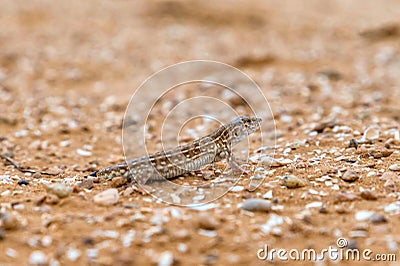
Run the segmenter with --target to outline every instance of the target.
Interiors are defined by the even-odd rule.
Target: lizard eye
[[[234,136],[237,137],[239,137],[239,131],[237,130],[234,131]]]

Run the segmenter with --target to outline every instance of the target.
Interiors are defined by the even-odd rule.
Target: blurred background
[[[48,172],[54,176],[43,176],[34,180],[56,182],[65,178],[82,178],[87,173],[123,160],[121,129],[124,112],[132,94],[146,78],[164,67],[187,60],[202,59],[220,61],[238,68],[255,80],[269,101],[276,124],[277,144],[283,147],[289,143],[299,146],[299,142],[317,136],[316,145],[321,147],[302,148],[304,165],[321,151],[313,153],[314,148],[329,150],[333,155],[345,148],[347,138],[358,138],[371,124],[380,124],[382,131],[398,130],[400,115],[400,0],[274,1],[184,1],[70,0],[66,1],[34,0],[2,1],[0,7],[0,152],[19,162],[21,166]],[[183,236],[190,252],[180,254],[179,260],[185,264],[194,258],[198,263],[210,264],[218,260],[224,264],[254,262],[256,251],[268,239],[278,247],[310,247],[325,248],[332,243],[338,230],[349,231],[353,225],[353,213],[340,212],[340,217],[333,210],[331,215],[338,218],[327,225],[328,216],[317,211],[299,222],[285,225],[284,232],[272,237],[260,233],[259,225],[265,223],[267,217],[242,215],[236,208],[224,208],[216,212],[227,224],[215,239],[198,235],[191,218],[175,225],[175,220],[165,226],[173,233],[184,227],[189,229]],[[55,244],[43,248],[51,257],[62,258],[66,244],[84,249],[92,247],[91,240],[82,239],[82,232],[88,234],[99,227],[128,234],[128,226],[117,227],[113,216],[136,210],[132,202],[144,207],[145,222],[149,220],[155,205],[161,214],[165,206],[142,201],[143,196],[136,192],[120,198],[129,206],[110,215],[102,208],[91,204],[91,194],[75,194],[63,203],[44,211],[58,216],[44,227],[46,215],[31,211],[44,190],[40,183],[26,187],[14,195],[16,180],[0,187],[1,191],[10,190],[0,200],[4,204],[19,201],[29,206],[20,214],[28,218],[27,229],[11,233],[0,244],[1,253],[8,246],[20,253],[0,254],[0,263],[23,264],[37,246],[27,245],[35,236],[52,235]],[[129,252],[121,255],[113,242],[101,251],[107,255],[99,265],[110,265],[129,260],[133,252],[139,262],[147,263],[168,246],[175,236],[157,235],[150,244],[140,233],[150,231],[148,222],[138,223],[133,223],[139,239]],[[284,190],[278,187],[273,194],[287,207],[282,214],[295,220],[308,197],[303,201],[302,191]],[[390,223],[372,232],[372,236],[391,235],[399,220],[392,218]],[[330,164],[321,164],[321,168],[299,173],[316,178],[332,170]],[[234,206],[250,194],[244,189],[242,194],[230,194],[222,200]],[[0,175],[22,175],[11,166],[4,164]],[[334,125],[344,126],[339,133],[340,140],[330,138]],[[362,201],[356,208],[369,209],[372,202]],[[329,190],[328,202],[336,202],[335,191]],[[103,184],[95,184],[96,193],[109,187]],[[160,125],[154,118],[149,125],[156,131]],[[366,187],[374,187],[376,180],[367,179]],[[159,150],[159,143],[151,139],[152,149]],[[380,241],[375,248],[386,249],[386,242]],[[90,221],[97,221],[93,214],[101,217],[95,227]],[[213,249],[225,249],[226,253],[214,253]],[[143,154],[143,149],[133,149],[136,155]],[[234,98],[226,99],[232,103],[240,105]],[[374,206],[382,210],[379,199]],[[286,168],[281,168],[281,175],[287,174]],[[86,256],[78,262],[87,263]],[[170,99],[180,102],[173,94]],[[297,156],[298,149],[289,155]],[[353,208],[351,203],[342,208]],[[264,193],[272,187],[264,187]],[[319,134],[326,130],[326,136]],[[391,202],[391,198],[381,200]]]

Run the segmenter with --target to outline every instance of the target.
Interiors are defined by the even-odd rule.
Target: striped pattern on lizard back
[[[206,165],[220,161],[224,159],[230,159],[232,146],[241,141],[260,127],[261,119],[256,117],[251,117],[244,116],[234,119],[229,123],[218,128],[217,130],[206,136],[198,139],[188,144],[164,151],[157,152],[148,156],[144,156],[125,162],[101,169],[99,172],[90,174],[103,178],[110,179],[119,176],[129,179],[133,179],[141,184],[145,184],[146,182],[161,181],[174,178],[183,174],[193,171],[202,169]]]

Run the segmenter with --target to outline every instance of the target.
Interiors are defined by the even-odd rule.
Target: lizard
[[[200,170],[205,166],[209,164],[213,164],[226,158],[232,170],[244,171],[237,163],[234,158],[232,152],[232,147],[260,128],[262,119],[254,116],[238,116],[230,122],[222,125],[217,129],[208,135],[197,139],[190,143],[168,150],[158,152],[113,165],[92,173],[88,176],[96,177],[95,176],[109,180],[119,176],[126,178],[130,181],[134,180],[140,184],[143,185],[149,182],[168,180],[193,171]]]

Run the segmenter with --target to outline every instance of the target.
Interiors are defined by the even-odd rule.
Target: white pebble
[[[174,260],[173,258],[173,254],[170,252],[168,251],[166,251],[162,253],[158,262],[158,266],[168,266],[172,265]]]
[[[266,192],[263,196],[264,199],[272,199],[273,197],[273,193],[271,189],[270,191]]]
[[[262,232],[267,234],[267,233],[271,232],[272,229],[276,226],[283,224],[283,219],[282,217],[275,214],[271,214],[270,218],[268,220],[265,224],[261,225],[260,229],[261,229]]]
[[[369,211],[361,210],[363,211],[358,211],[355,215],[355,219],[358,221],[364,221],[369,219],[374,213],[375,212]]]
[[[99,193],[93,197],[94,202],[100,205],[105,206],[113,205],[117,203],[119,199],[119,197],[118,190],[114,188],[111,188]]]
[[[41,240],[41,242],[42,246],[46,247],[50,246],[52,242],[52,238],[49,236],[44,236]]]
[[[5,251],[5,253],[8,257],[15,258],[18,256],[18,252],[15,250],[11,248],[7,248]]]
[[[183,243],[179,243],[177,247],[177,250],[182,253],[186,253],[188,249],[187,245]]]
[[[80,250],[73,248],[69,248],[66,253],[67,257],[70,261],[75,261],[79,258],[81,254]]]
[[[77,149],[76,152],[77,154],[81,156],[87,156],[85,157],[90,156],[92,155],[92,152],[85,150],[81,149]]]
[[[244,187],[242,186],[233,186],[235,187],[231,187],[230,190],[230,191],[235,192],[240,192],[244,190]]]
[[[12,193],[11,192],[10,190],[7,190],[3,192],[0,194],[0,196],[5,197],[3,196],[8,196]]]
[[[305,206],[307,208],[305,209],[312,208],[318,208],[322,207],[323,203],[322,205],[322,202],[313,202],[311,203],[310,203]]]
[[[397,164],[392,164],[394,165],[390,165],[389,168],[390,170],[395,171],[400,171],[400,166]]]
[[[35,265],[43,265],[47,263],[47,258],[45,254],[41,251],[40,251],[36,250],[38,251],[33,251],[30,255],[29,260],[30,264]]]
[[[218,205],[219,204],[211,203],[209,204],[203,204],[199,205],[189,206],[189,208],[194,210],[203,211],[209,210],[217,207]]]

